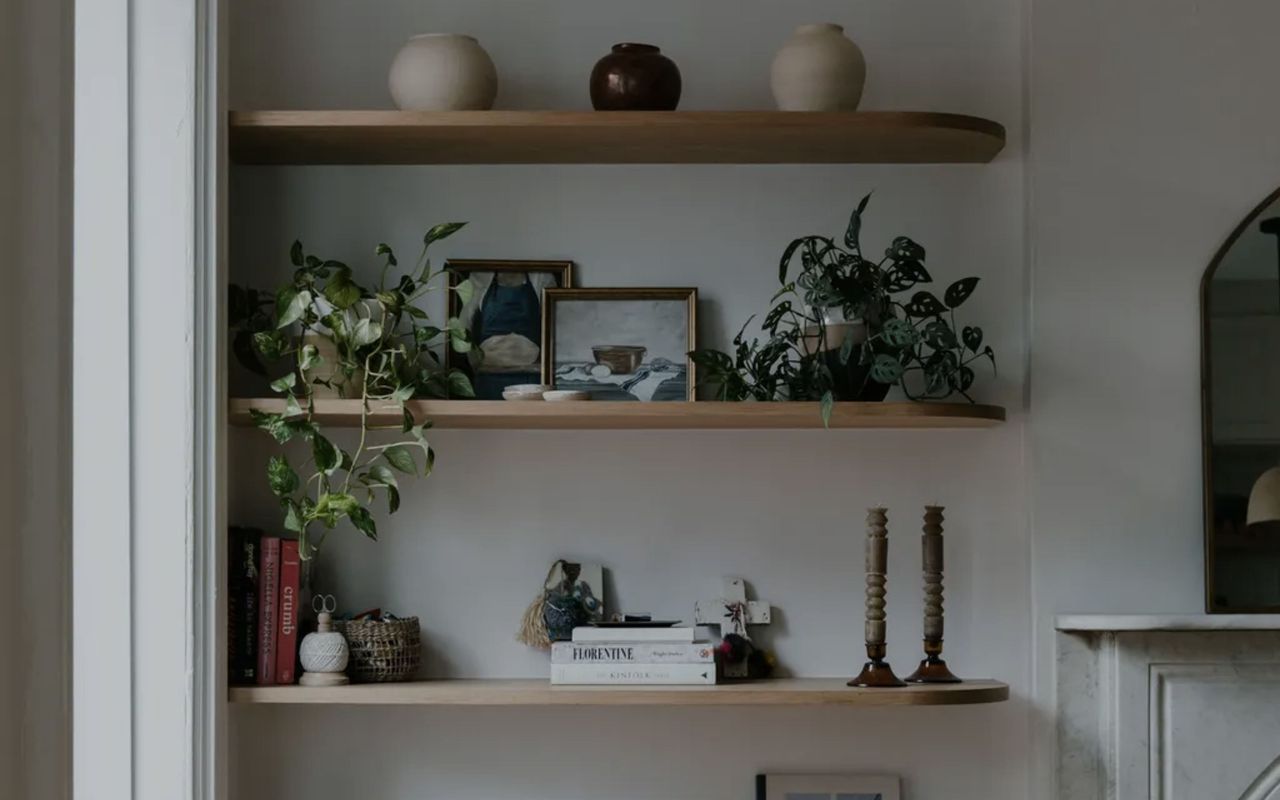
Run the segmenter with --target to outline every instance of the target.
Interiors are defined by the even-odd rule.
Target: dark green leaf
[[[312,438],[312,451],[315,464],[317,469],[325,474],[330,475],[340,467],[342,460],[338,450],[328,439],[316,433]]]
[[[829,428],[830,421],[834,408],[834,394],[829,390],[822,395],[820,403],[820,412],[824,428]]]
[[[923,291],[915,293],[911,300],[905,307],[907,314],[913,317],[923,317],[936,316],[946,311],[946,307],[931,293]]]
[[[369,511],[362,507],[358,506],[347,512],[348,516],[354,526],[368,538],[375,541],[377,540],[377,531],[376,524]]]
[[[805,243],[805,239],[797,239],[790,243],[786,249],[780,261],[779,272],[779,282],[785,285],[787,283],[786,279],[790,264],[796,251]]]
[[[381,452],[385,460],[394,468],[403,473],[412,475],[417,473],[417,467],[416,462],[409,448],[403,445],[395,445]]]
[[[387,263],[394,267],[399,264],[391,248],[386,243],[380,243],[375,250],[375,255],[385,255],[387,258]]]
[[[883,384],[894,384],[900,379],[903,373],[902,364],[893,356],[885,354],[877,354],[872,364],[870,374],[872,381]]]
[[[839,355],[840,364],[847,365],[851,356],[855,342],[854,329],[846,330],[846,332],[840,348]]]
[[[845,234],[845,245],[857,252],[860,248],[861,217],[865,210],[871,197],[869,192],[859,203],[851,215],[850,221]]]
[[[932,282],[932,278],[921,262],[912,260],[906,260],[894,263],[885,273],[885,290],[891,292],[905,291],[920,283]]]
[[[965,302],[973,292],[979,281],[978,277],[969,277],[957,281],[947,288],[944,296],[944,300],[947,307],[953,309],[959,306]]]
[[[303,252],[303,247],[300,241],[295,240],[290,249],[290,260],[295,267],[300,267],[304,265]]]
[[[964,392],[968,390],[973,384],[975,377],[974,371],[969,366],[961,366],[953,377],[951,378],[952,384],[957,391]]]
[[[299,478],[284,456],[273,456],[269,461],[267,470],[269,486],[274,494],[279,497],[284,497],[296,491],[299,485]]]
[[[433,243],[444,239],[455,233],[468,223],[445,223],[434,226],[428,231],[424,237],[424,244],[428,246]]]
[[[886,251],[886,256],[896,261],[925,261],[925,249],[907,237],[895,237],[890,247]]]
[[[935,319],[926,325],[923,333],[925,342],[931,347],[937,350],[947,350],[955,348],[957,344],[956,337],[949,324],[940,319]]]
[[[414,329],[414,336],[419,347],[426,347],[443,332],[440,328],[432,326],[425,326]]]
[[[323,294],[335,308],[342,310],[349,308],[360,300],[362,292],[359,286],[352,280],[350,268],[344,266],[339,268],[325,286]]]
[[[917,334],[914,328],[908,321],[895,318],[885,321],[881,330],[881,335],[885,343],[893,347],[902,347],[914,344],[917,338]]]
[[[476,396],[471,381],[465,373],[459,370],[451,370],[448,375],[448,389],[450,396],[466,398],[473,398]]]
[[[978,352],[983,340],[983,332],[980,328],[972,326],[965,326],[962,331],[962,339],[966,348],[975,353]]]
[[[376,463],[369,466],[368,471],[369,478],[377,485],[398,486],[398,483],[393,471],[385,465],[380,463]]]

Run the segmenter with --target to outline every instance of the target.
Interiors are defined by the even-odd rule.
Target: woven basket
[[[389,621],[351,620],[334,623],[335,628],[344,634],[349,644],[350,654],[347,673],[354,682],[394,682],[408,680],[416,674],[421,664],[421,648],[419,619],[415,617]]]

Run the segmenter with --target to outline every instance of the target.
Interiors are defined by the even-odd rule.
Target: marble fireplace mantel
[[[1280,626],[1280,615],[1063,615],[1056,619],[1057,791],[1058,800],[1280,800]]]
[[[1056,617],[1056,629],[1061,632],[1087,633],[1091,632],[1218,631],[1265,631],[1280,630],[1280,614],[1188,614],[1178,615],[1156,614],[1073,614]]]

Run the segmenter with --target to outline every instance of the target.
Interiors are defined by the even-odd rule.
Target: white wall
[[[1280,5],[1264,0],[1206,4],[1192,0],[1033,0],[1031,18],[1031,238],[1034,248],[1031,428],[1034,591],[1037,622],[1037,677],[1042,699],[1050,697],[1054,613],[1125,611],[1198,612],[1204,609],[1201,508],[1198,283],[1214,252],[1238,222],[1280,182],[1280,110],[1275,91],[1280,59],[1273,35],[1280,23]]]
[[[989,116],[1010,127],[1010,148],[990,167],[535,167],[237,169],[231,183],[231,268],[234,279],[268,286],[287,276],[287,245],[296,235],[316,252],[372,268],[371,248],[383,239],[409,253],[426,225],[452,218],[473,222],[437,256],[574,259],[581,286],[699,285],[703,343],[723,344],[731,327],[766,307],[781,249],[796,234],[840,231],[859,196],[875,189],[866,238],[877,249],[901,232],[924,242],[939,280],[977,274],[984,280],[967,309],[1000,354],[1000,375],[983,383],[979,399],[1010,406],[1011,423],[992,432],[437,433],[438,473],[412,491],[376,546],[344,531],[325,554],[343,608],[381,607],[422,616],[432,675],[545,676],[545,657],[517,646],[511,637],[551,558],[570,556],[606,563],[624,606],[690,618],[694,603],[736,573],[779,610],[766,638],[797,676],[850,675],[861,665],[863,509],[878,502],[891,506],[890,658],[905,672],[919,659],[920,586],[917,537],[924,503],[948,505],[948,658],[962,675],[999,677],[1013,685],[1013,700],[993,707],[885,710],[473,710],[236,708],[232,717],[234,797],[537,798],[748,797],[757,770],[887,771],[903,775],[909,798],[1023,797],[1028,783],[1029,591],[1023,472],[1024,321],[1021,10],[1018,0],[850,5],[834,0],[608,4],[571,0],[355,4],[333,0],[235,2],[231,38],[232,108],[386,107],[385,70],[401,41],[421,30],[473,32],[492,53],[502,75],[499,106],[583,108],[590,65],[617,40],[654,40],[678,61],[686,78],[683,108],[768,108],[768,61],[795,24],[821,20],[841,21],[863,46],[871,66],[864,107],[959,111]],[[253,431],[232,434],[232,519],[271,525],[276,513],[259,471],[272,446]]]
[[[0,607],[6,609],[5,647],[0,663],[0,797],[68,797],[70,713],[68,697],[69,607],[67,572],[69,548],[67,460],[70,438],[66,421],[70,386],[67,365],[69,342],[69,185],[70,110],[68,105],[70,12],[67,1],[1,0],[0,9],[0,153],[0,242],[5,246],[1,272],[9,307],[0,324],[0,333],[9,348],[7,387],[0,395]]]

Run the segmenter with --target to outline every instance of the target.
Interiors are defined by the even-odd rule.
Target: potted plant
[[[398,475],[429,475],[435,455],[425,435],[430,421],[416,419],[406,402],[417,397],[474,397],[471,385],[463,371],[445,369],[433,347],[443,341],[462,354],[471,349],[465,328],[456,317],[437,328],[416,303],[434,288],[443,271],[433,271],[426,254],[430,246],[460,230],[465,222],[434,226],[424,237],[422,254],[413,270],[392,277],[398,262],[390,246],[379,244],[375,253],[384,260],[377,288],[359,285],[347,264],[306,254],[300,241],[293,244],[290,255],[295,270],[292,280],[272,295],[234,285],[230,287],[229,320],[233,329],[233,351],[246,367],[271,378],[270,388],[286,400],[282,413],[252,411],[253,422],[281,444],[306,443],[309,458],[295,465],[282,453],[269,459],[266,480],[281,505],[284,527],[298,535],[302,559],[316,555],[327,533],[344,520],[373,540],[378,534],[371,507],[380,495],[386,499],[388,514],[400,507]],[[316,396],[333,393],[360,400],[359,437],[354,450],[343,450],[325,435],[316,417]],[[394,425],[370,425],[371,412],[397,410],[402,422]],[[465,303],[474,289],[468,280],[454,287]]]
[[[715,385],[717,400],[805,400],[821,402],[824,421],[829,420],[832,405],[836,400],[880,401],[895,384],[912,400],[938,400],[957,394],[972,402],[968,392],[976,377],[971,363],[983,358],[995,365],[993,349],[984,345],[982,329],[967,325],[957,336],[955,310],[970,297],[980,279],[972,276],[952,283],[940,298],[916,287],[933,281],[925,266],[925,249],[907,237],[896,237],[878,262],[864,257],[860,240],[862,217],[870,200],[867,195],[852,213],[842,245],[831,238],[811,235],[794,240],[784,251],[779,268],[780,287],[760,328],[766,337],[746,338],[753,316],[734,337],[732,354],[708,349],[691,354],[707,382]],[[801,264],[793,280],[789,279],[797,256]]]

